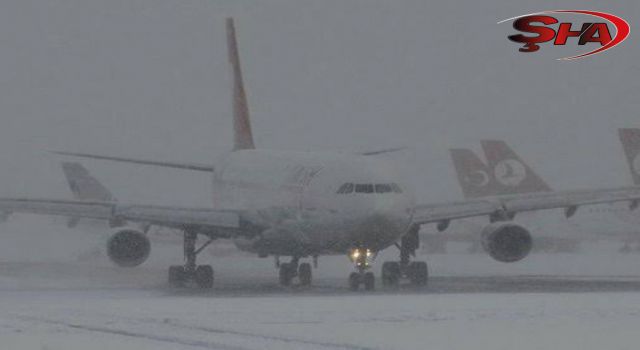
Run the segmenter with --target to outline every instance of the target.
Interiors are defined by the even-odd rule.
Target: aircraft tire
[[[312,280],[312,272],[311,265],[308,263],[301,263],[299,267],[298,272],[298,276],[300,283],[300,285],[307,286],[311,284]]]
[[[196,268],[194,275],[194,279],[198,287],[202,289],[210,289],[213,287],[214,279],[214,273],[213,268],[209,265],[201,265]]]

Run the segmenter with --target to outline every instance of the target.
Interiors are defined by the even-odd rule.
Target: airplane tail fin
[[[539,192],[551,191],[551,188],[543,181],[541,177],[532,170],[504,141],[498,140],[482,140],[481,144],[487,160],[488,167],[493,170],[493,176],[497,182],[504,188],[503,194],[509,194]]]
[[[250,118],[246,95],[243,82],[240,63],[234,23],[233,18],[226,18],[227,40],[229,59],[231,65],[233,78],[233,116],[234,138],[234,150],[251,149],[255,148],[251,129]]]
[[[107,188],[99,182],[96,178],[92,176],[86,168],[79,163],[75,162],[62,162],[62,167],[71,191],[72,191],[74,198],[81,200],[109,201],[113,201],[116,199]]]
[[[634,128],[626,128],[618,130],[621,143],[623,147],[629,168],[635,185],[640,185],[640,129]]]
[[[450,149],[450,155],[456,171],[457,177],[465,198],[473,198],[496,195],[498,191],[494,188],[494,182],[490,173],[489,169],[475,153],[468,149]]]

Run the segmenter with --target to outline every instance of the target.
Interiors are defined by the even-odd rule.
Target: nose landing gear
[[[349,288],[353,291],[357,291],[362,283],[365,290],[373,290],[375,287],[375,278],[374,273],[366,270],[370,268],[370,262],[375,258],[375,254],[369,249],[356,248],[352,250],[349,256],[352,261],[355,264],[357,271],[350,274],[349,279]]]

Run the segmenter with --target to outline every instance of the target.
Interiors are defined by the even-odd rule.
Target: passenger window
[[[375,192],[378,193],[388,193],[393,191],[392,188],[392,186],[388,184],[376,184],[375,187]]]
[[[400,187],[395,183],[392,183],[391,186],[393,190],[393,192],[398,193],[402,193],[402,191]]]
[[[373,193],[374,191],[374,186],[371,184],[356,184],[355,187],[355,192],[358,193]]]

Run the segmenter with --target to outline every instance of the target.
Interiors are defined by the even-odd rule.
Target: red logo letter
[[[569,36],[574,37],[580,37],[593,23],[584,23],[580,31],[571,31],[570,29],[572,25],[571,23],[561,23],[559,27],[554,45],[565,45]]]
[[[607,44],[612,41],[611,35],[609,31],[608,27],[606,23],[595,23],[590,27],[586,31],[581,37],[579,41],[579,45],[583,45],[588,42],[599,42],[603,46]],[[598,36],[594,36],[597,32]]]
[[[545,24],[545,25],[554,24],[558,22],[556,18],[549,16],[536,15],[532,16],[528,16],[520,18],[514,22],[513,27],[517,30],[524,32],[539,34],[538,36],[530,37],[520,34],[508,36],[510,40],[524,44],[524,46],[518,50],[521,52],[536,52],[539,48],[538,44],[552,40],[556,34],[553,29],[542,26],[535,26],[530,24],[534,22],[539,22]]]

